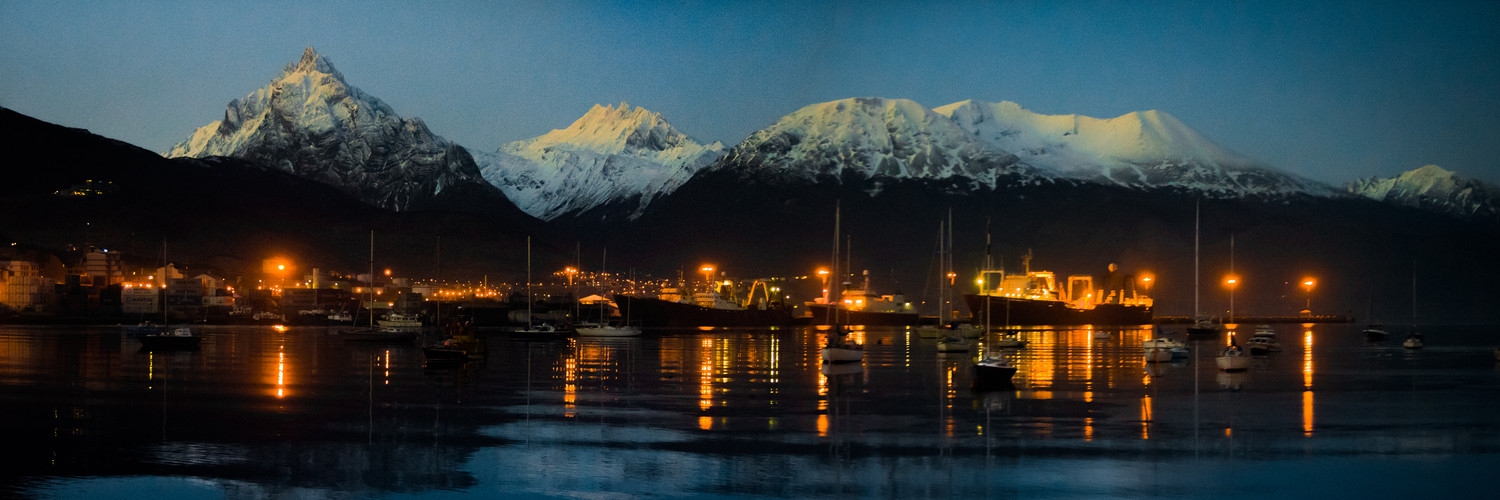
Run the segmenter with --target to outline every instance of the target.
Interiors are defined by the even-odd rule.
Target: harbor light
[[[1312,291],[1315,286],[1316,282],[1315,278],[1308,277],[1303,279],[1302,284],[1306,291],[1306,302],[1305,309],[1301,312],[1305,316],[1311,316],[1310,300]]]

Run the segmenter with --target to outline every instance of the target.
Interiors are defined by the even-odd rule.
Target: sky
[[[931,108],[963,100],[1012,101],[1036,113],[1110,117],[1150,109],[1167,112],[1222,146],[1286,171],[1336,185],[1367,176],[1389,177],[1430,163],[1492,184],[1500,183],[1500,2],[1149,1],[829,2],[719,1],[680,2],[152,1],[0,1],[0,105],[46,121],[71,126],[161,152],[222,115],[228,103],[266,85],[310,45],[342,72],[347,83],[383,100],[404,117],[422,119],[433,132],[472,149],[487,151],[567,126],[596,104],[627,103],[655,111],[695,140],[732,145],[806,105],[851,97],[906,98]]]

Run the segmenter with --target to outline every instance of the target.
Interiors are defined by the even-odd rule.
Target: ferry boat
[[[1114,290],[1095,287],[1092,275],[1069,275],[1064,285],[1052,271],[1034,271],[1029,267],[1032,256],[1029,251],[1022,259],[1024,272],[1019,274],[1007,274],[1002,270],[981,270],[981,292],[964,296],[975,323],[1018,325],[1139,325],[1152,323],[1153,299],[1135,290],[1132,279],[1126,275],[1115,273],[1116,267],[1111,263],[1111,272],[1123,285]]]
[[[614,296],[617,306],[623,310],[628,310],[643,328],[736,327],[758,327],[787,326],[793,324],[793,316],[789,309],[769,303],[769,298],[759,302],[754,301],[754,290],[758,287],[765,288],[764,282],[756,281],[751,285],[751,297],[743,303],[725,296],[715,287],[711,286],[693,293],[690,298],[685,297],[680,287],[664,287],[657,297],[637,297],[623,294]]]
[[[918,313],[903,294],[878,294],[870,288],[869,271],[865,269],[863,285],[857,289],[849,289],[847,281],[836,302],[831,302],[828,292],[812,301],[805,303],[812,325],[830,325],[830,310],[837,312],[840,324],[876,326],[906,326],[918,324],[920,318]]]

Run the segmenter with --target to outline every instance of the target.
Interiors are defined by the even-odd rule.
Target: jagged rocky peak
[[[1500,187],[1474,179],[1466,178],[1439,166],[1429,164],[1390,178],[1372,177],[1358,180],[1345,185],[1345,191],[1376,200],[1399,205],[1414,207],[1464,218],[1477,218],[1500,222]]]
[[[223,118],[198,129],[185,141],[163,154],[169,157],[229,156],[239,158],[334,185],[380,207],[402,210],[436,196],[443,188],[461,183],[484,182],[467,151],[432,133],[421,120],[402,118],[384,102],[349,85],[328,59],[308,46],[296,64],[289,64],[271,83],[229,103]]]

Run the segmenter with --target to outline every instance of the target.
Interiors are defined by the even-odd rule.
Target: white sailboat
[[[862,345],[848,342],[843,331],[843,322],[839,315],[840,308],[830,307],[828,310],[831,317],[828,322],[831,327],[826,345],[820,349],[820,357],[823,363],[853,363],[862,361],[864,356],[864,350]],[[842,276],[839,272],[840,212],[841,205],[836,201],[832,266],[832,276]]]
[[[1412,327],[1407,337],[1403,342],[1403,347],[1407,349],[1420,349],[1424,347],[1425,336],[1418,330],[1417,324],[1417,311],[1416,292],[1417,280],[1415,268],[1416,264],[1414,261],[1413,266],[1412,289]]]
[[[615,325],[608,324],[606,314],[605,299],[601,298],[599,302],[600,306],[600,326],[578,327],[574,329],[580,336],[603,337],[624,337],[641,335],[641,328],[629,325],[628,309],[621,324]],[[606,258],[602,257],[600,272],[602,277],[605,267]]]

